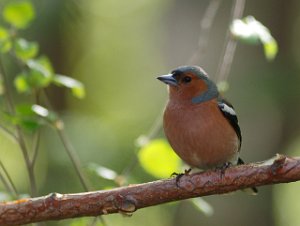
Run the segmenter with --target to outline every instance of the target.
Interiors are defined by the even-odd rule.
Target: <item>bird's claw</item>
[[[181,177],[189,175],[190,171],[191,173],[192,168],[188,168],[190,169],[186,169],[185,168],[184,173],[177,173],[175,172],[171,174],[171,177],[176,176],[176,186],[179,187],[179,185],[178,185],[181,178]]]
[[[220,170],[221,172],[221,177],[222,179],[225,174],[225,170],[231,166],[232,166],[232,163],[230,162],[225,162],[223,165],[216,167],[216,170]]]

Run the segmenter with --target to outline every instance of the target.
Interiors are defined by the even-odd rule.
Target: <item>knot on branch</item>
[[[120,213],[127,215],[131,215],[131,213],[135,212],[137,208],[136,205],[137,202],[134,198],[129,196],[117,195],[114,200],[114,203],[115,207],[118,211]]]
[[[282,169],[287,158],[287,157],[283,155],[277,154],[275,157],[275,158],[272,165],[271,166],[271,170],[273,175],[275,175],[280,171],[278,170]]]

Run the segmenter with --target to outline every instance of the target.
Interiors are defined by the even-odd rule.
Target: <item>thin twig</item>
[[[14,183],[13,182],[13,181],[1,160],[0,161],[0,168],[3,170],[4,174],[6,177],[9,183],[10,187],[9,191],[11,195],[12,194],[15,198],[19,197],[19,194]]]
[[[31,165],[34,169],[35,164],[38,154],[39,146],[40,142],[41,132],[39,129],[35,134],[33,140],[32,151],[33,149],[33,155],[31,161]]]
[[[36,196],[36,186],[34,172],[33,168],[31,166],[27,148],[26,146],[24,137],[20,127],[17,125],[15,126],[17,135],[16,136],[19,146],[23,155],[23,156],[28,173],[29,177],[31,193],[32,196]],[[4,71],[4,66],[0,57],[0,73],[3,80],[5,86],[5,90],[4,95],[7,105],[8,110],[11,114],[15,114],[15,109],[14,104],[11,93],[9,88],[9,84],[5,70]]]
[[[23,154],[23,155],[27,169],[29,175],[30,187],[31,192],[31,196],[33,196],[33,197],[37,195],[36,180],[35,181],[34,169],[31,164],[31,163],[27,149],[23,135],[23,134],[20,127],[18,126],[16,126],[17,134],[20,148]]]
[[[10,139],[11,138],[16,142],[17,142],[17,138],[13,132],[8,129],[4,126],[0,124],[0,130],[2,130],[5,134],[9,135]]]
[[[75,151],[73,146],[67,137],[63,127],[63,123],[64,122],[60,121],[56,123],[59,123],[60,125],[56,127],[55,127],[61,141],[72,163],[78,176],[83,187],[85,191],[89,191],[89,188],[88,183],[81,169],[82,169],[80,161],[78,156]]]
[[[31,162],[31,166],[34,170],[36,161],[38,155],[39,147],[41,136],[41,129],[37,130],[35,134],[34,133],[32,148],[33,155],[32,156]],[[33,95],[34,97],[34,102],[39,105],[40,103],[40,99],[39,90],[35,90]]]
[[[13,195],[14,195],[14,193],[11,187],[7,181],[6,180],[4,176],[4,174],[3,176],[1,170],[0,173],[0,180],[4,186],[8,193],[9,193]],[[17,197],[18,196],[14,197],[17,198]]]
[[[194,64],[198,65],[198,64],[206,53],[206,50],[208,45],[207,44],[209,40],[211,28],[218,11],[219,8],[221,4],[222,0],[211,0],[208,5],[205,11],[202,19],[200,23],[200,32],[198,42],[198,47],[197,49],[188,61],[188,65],[194,65]]]
[[[228,28],[222,56],[223,56],[218,68],[216,75],[216,79],[217,83],[227,80],[232,64],[237,44],[237,42],[233,39],[231,37],[230,33],[230,29]],[[241,18],[242,17],[245,6],[246,0],[235,0],[232,9],[230,23],[235,19]]]
[[[74,167],[78,177],[79,177],[81,184],[85,191],[89,191],[89,183],[85,177],[83,171],[82,173],[82,168],[80,160],[72,144],[68,138],[66,133],[65,133],[63,120],[59,119],[58,119],[55,126],[54,127],[69,157]],[[45,100],[44,100],[48,108],[53,109],[52,105],[50,101],[46,90],[44,88],[43,91],[43,95]]]
[[[77,176],[78,176],[82,186],[83,187],[85,191],[90,191],[90,187],[89,182],[84,175],[83,171],[82,173],[82,168],[80,160],[72,144],[68,138],[65,132],[64,128],[64,124],[62,120],[58,119],[55,126],[54,126],[57,133],[64,147],[64,148],[68,155],[76,172]],[[46,105],[48,108],[53,109],[52,105],[50,101],[46,90],[44,88],[42,91]],[[98,217],[104,226],[106,225],[106,224],[102,216]],[[91,225],[93,225],[94,220],[93,218]]]
[[[63,194],[53,193],[43,197],[18,200],[17,201],[0,203],[0,225],[4,226],[11,225],[16,225],[42,221],[63,219],[87,216],[95,216],[114,213],[118,213],[131,214],[139,209],[169,202],[183,200],[196,197],[227,193],[242,189],[266,185],[281,183],[287,183],[300,180],[300,157],[290,158],[282,155],[278,155],[274,158],[264,162],[228,167],[226,171],[216,170],[211,170],[182,176],[178,181],[178,178],[160,180],[156,181],[108,190],[73,194]],[[25,218],[23,213],[30,213]]]

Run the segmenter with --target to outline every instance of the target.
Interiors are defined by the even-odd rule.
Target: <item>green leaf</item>
[[[34,132],[41,127],[42,123],[38,120],[33,118],[29,119],[31,118],[26,119],[28,118],[24,118],[20,120],[19,120],[17,124],[21,126],[23,128],[27,130],[27,131]]]
[[[161,139],[153,140],[138,151],[138,157],[142,167],[150,174],[158,178],[165,178],[169,177],[172,173],[180,171],[181,167],[181,161],[174,152],[170,146],[165,140]]]
[[[31,118],[29,119],[35,118],[35,122],[36,121],[37,121],[36,119],[38,119],[37,116],[40,118],[44,119],[48,122],[55,122],[57,119],[57,115],[53,112],[49,110],[44,107],[39,105],[35,105],[21,104],[22,105],[17,105],[16,110],[17,116],[26,117],[27,119]],[[42,122],[41,120],[40,123]]]
[[[262,45],[264,45],[264,52],[267,59],[271,61],[272,60],[276,57],[278,50],[278,46],[276,40],[272,38],[272,39],[267,42],[266,42]]]
[[[28,74],[24,73],[26,72],[21,72],[23,73],[18,74],[14,80],[14,84],[17,91],[21,93],[27,92],[31,91],[31,86],[28,81]]]
[[[48,121],[52,122],[56,122],[58,119],[58,118],[55,112],[50,111],[44,107],[39,105],[32,105],[31,108],[32,111],[37,115],[47,120]]]
[[[233,21],[230,27],[231,34],[237,39],[246,43],[251,44],[258,44],[260,43],[260,39],[258,34],[256,31],[256,26],[253,26],[253,23],[249,22],[249,20],[247,16],[246,18],[242,19],[237,19]]]
[[[85,97],[85,89],[83,84],[77,80],[67,76],[57,74],[54,78],[54,82],[58,85],[61,85],[71,89],[72,93],[75,97],[80,98],[80,99]]]
[[[52,67],[49,61],[44,57],[35,60],[31,59],[26,62],[29,69],[28,72],[23,72],[16,78],[15,83],[16,87],[19,92],[30,91],[34,88],[42,88],[46,87],[52,82],[53,76],[54,76]]]
[[[37,43],[35,42],[30,42],[22,38],[20,38],[16,40],[14,44],[15,48],[14,48],[16,56],[21,60],[25,62],[25,61],[33,58],[37,55],[38,51],[39,48]]]
[[[26,104],[16,105],[16,115],[6,114],[5,118],[11,123],[19,126],[27,131],[32,132],[36,131],[39,127],[45,123],[39,119],[34,113],[31,109],[31,105]]]
[[[16,114],[19,116],[35,116],[35,114],[32,109],[32,105],[28,104],[20,104],[16,106]]]
[[[47,56],[40,56],[37,60],[38,63],[44,67],[44,69],[48,71],[51,75],[52,77],[54,73],[54,70],[51,62]]]
[[[43,66],[38,63],[34,62],[36,63],[30,64],[29,69],[28,71],[24,71],[18,74],[14,80],[14,84],[18,92],[22,93],[26,92],[29,93],[34,89],[47,87],[50,83],[52,79],[51,75]]]
[[[35,12],[33,7],[30,1],[28,0],[17,0],[19,1],[13,0],[15,1],[11,1],[6,5],[5,6],[3,10],[3,16],[6,21],[13,26],[19,29],[24,29],[28,27],[30,23],[35,17]]]
[[[10,38],[9,32],[5,28],[0,26],[0,51],[1,53],[5,53],[9,51],[11,49],[12,45]]]
[[[16,114],[14,115],[7,114],[6,117],[8,121],[15,125],[18,125],[27,130],[30,131],[34,132],[35,131],[43,125],[47,124],[48,122],[52,123],[56,122],[58,118],[56,114],[53,112],[39,105],[21,104],[16,106]]]
[[[230,27],[231,32],[234,37],[239,40],[250,44],[263,44],[264,48],[264,52],[267,59],[269,60],[273,60],[277,54],[278,50],[277,42],[276,41],[272,36],[268,28],[264,26],[261,22],[257,21],[253,16],[247,16],[241,20],[239,19],[234,20]]]

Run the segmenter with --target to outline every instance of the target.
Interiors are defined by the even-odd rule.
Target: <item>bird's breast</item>
[[[222,165],[226,162],[231,162],[235,164],[238,158],[239,140],[234,130],[218,108],[217,102],[212,101],[197,104],[183,105],[176,103],[169,102],[165,110],[164,117],[164,126],[165,134],[175,152],[188,164],[194,167],[206,169]]]

